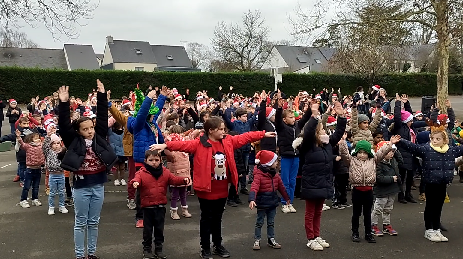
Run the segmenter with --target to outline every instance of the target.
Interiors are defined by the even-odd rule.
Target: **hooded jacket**
[[[151,105],[153,100],[147,96],[146,96],[137,114],[137,117],[129,117],[127,123],[127,127],[129,132],[133,134],[134,138],[133,145],[133,158],[136,163],[141,163],[144,161],[144,157],[145,153],[149,148],[152,144],[160,144],[164,143],[164,139],[160,127],[155,123],[160,114],[160,112],[154,115],[152,122],[153,126],[157,132],[155,134],[147,121],[147,119]],[[163,108],[166,98],[167,97],[163,95],[159,95],[155,105],[161,111]]]
[[[273,174],[273,175],[269,172],[265,172],[258,168],[260,166],[256,166],[254,170],[254,178],[251,187],[251,189],[248,200],[250,202],[255,201],[258,209],[264,209],[279,207],[280,199],[277,192],[278,190],[280,193],[286,201],[290,200],[282,181],[280,176],[277,174]]]

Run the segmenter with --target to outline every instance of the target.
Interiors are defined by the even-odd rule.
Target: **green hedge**
[[[14,98],[21,102],[28,102],[30,98],[38,95],[43,96],[49,95],[61,85],[69,85],[71,95],[83,98],[96,87],[96,78],[100,79],[112,93],[112,97],[119,98],[125,95],[139,83],[144,91],[149,85],[156,86],[166,85],[171,88],[176,87],[182,94],[185,88],[189,88],[192,94],[200,90],[207,90],[212,97],[217,96],[217,87],[222,85],[226,92],[231,84],[234,88],[234,92],[251,95],[256,91],[267,90],[274,90],[273,78],[265,73],[242,73],[158,72],[118,71],[97,70],[93,71],[71,71],[12,68],[1,67],[0,72],[0,98]],[[283,74],[283,81],[279,86],[287,95],[294,95],[300,90],[305,90],[311,92],[314,87],[319,91],[323,88],[341,88],[344,94],[352,94],[358,86],[362,85],[368,91],[371,84],[367,78],[355,75],[345,75],[317,73],[313,74]],[[436,74],[387,74],[377,76],[375,84],[379,84],[387,90],[390,96],[396,92],[406,93],[412,96],[436,95]],[[462,94],[463,75],[451,75],[449,79],[449,94]]]

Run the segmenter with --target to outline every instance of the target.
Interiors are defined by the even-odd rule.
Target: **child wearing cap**
[[[279,191],[285,201],[290,202],[290,200],[282,181],[276,170],[278,163],[278,157],[274,152],[263,150],[257,153],[256,158],[257,166],[254,170],[254,180],[251,186],[251,189],[249,197],[249,205],[250,209],[257,208],[257,216],[255,228],[255,241],[253,246],[253,250],[260,250],[261,229],[263,225],[265,217],[267,217],[267,228],[268,246],[278,250],[282,246],[275,241],[274,230],[274,220],[276,213],[276,208],[278,207],[280,198],[278,197],[277,190]]]
[[[383,145],[375,155],[372,151],[372,146],[369,141],[363,140],[359,141],[355,147],[354,152],[350,155],[345,141],[341,141],[340,146],[340,154],[342,158],[349,166],[349,178],[352,188],[352,202],[353,206],[352,225],[352,242],[360,242],[359,231],[359,219],[363,210],[365,233],[365,240],[370,243],[377,243],[371,232],[371,211],[373,204],[373,187],[376,181],[376,166],[392,149],[392,144],[396,144],[400,140],[400,136],[393,136],[389,144]],[[345,133],[343,140],[347,137]]]
[[[21,109],[18,106],[17,108],[17,104],[16,100],[12,99],[10,99],[9,101],[8,99],[9,106],[8,108],[5,116],[9,118],[10,127],[11,129],[11,134],[15,134],[16,127],[15,126],[16,121],[19,119],[22,113]]]
[[[352,112],[351,116],[352,116],[350,123],[351,128],[353,137],[353,146],[355,146],[359,141],[364,140],[368,141],[372,145],[374,145],[372,132],[375,132],[380,124],[381,118],[381,114],[382,110],[379,108],[377,108],[373,118],[373,120],[370,125],[370,120],[368,116],[364,114],[359,114],[356,104],[354,103],[352,107]]]
[[[372,213],[371,212],[372,224],[372,231],[375,236],[383,236],[383,233],[396,236],[397,232],[391,227],[390,214],[393,208],[395,196],[400,191],[399,187],[400,177],[398,166],[403,162],[402,158],[395,145],[392,145],[392,149],[387,153],[382,161],[377,165],[376,172],[376,182],[374,189],[375,200]],[[378,143],[377,148],[380,149],[390,142],[384,141]],[[382,230],[378,228],[379,218],[382,218],[383,227]]]

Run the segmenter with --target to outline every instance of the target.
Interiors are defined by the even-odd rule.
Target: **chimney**
[[[106,38],[107,44],[113,44],[113,37],[111,36],[107,36]]]

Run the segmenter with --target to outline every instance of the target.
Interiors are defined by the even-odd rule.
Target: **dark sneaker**
[[[239,205],[242,205],[243,203],[239,197],[235,199],[235,203]]]
[[[405,195],[403,193],[399,193],[398,195],[398,199],[399,203],[406,204],[407,204],[407,201],[405,199]]]
[[[376,243],[376,241],[374,237],[371,233],[365,235],[365,240],[369,243]]]
[[[223,258],[227,258],[230,257],[230,253],[221,245],[217,246],[214,246],[213,249],[213,254],[216,255],[217,255]]]
[[[211,252],[211,250],[209,249],[202,249],[200,255],[201,258],[206,259],[213,259]]]
[[[384,225],[383,228],[383,232],[386,234],[388,234],[392,236],[397,236],[397,234],[398,234],[396,230],[393,229],[391,225]]]
[[[240,190],[240,193],[245,195],[249,195],[249,191],[246,189],[244,188]]]
[[[167,257],[164,253],[163,255],[162,249],[156,249],[155,253],[155,257],[153,258],[162,259],[166,259]]]
[[[358,243],[361,241],[359,235],[359,233],[352,233],[352,241]]]
[[[144,251],[143,254],[143,259],[153,259],[155,258],[154,254],[150,251]]]
[[[407,194],[405,197],[405,200],[410,203],[417,203],[417,202],[413,197],[411,194]]]
[[[281,249],[281,245],[276,242],[274,238],[269,238],[268,241],[268,246],[274,249]]]
[[[100,259],[98,256],[94,255],[89,255],[88,254],[87,259]]]
[[[227,205],[233,207],[237,207],[237,203],[236,205],[235,201],[231,200],[228,200],[227,203]]]

